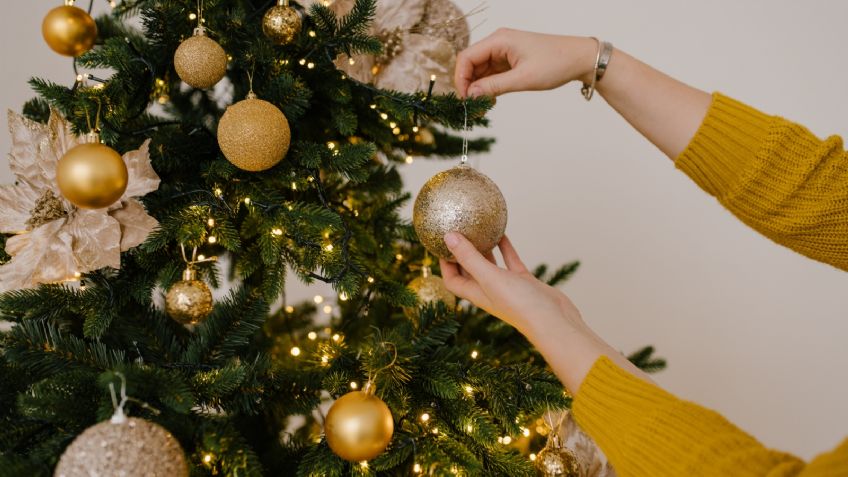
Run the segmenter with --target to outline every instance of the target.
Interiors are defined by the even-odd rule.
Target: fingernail
[[[479,96],[483,95],[483,89],[478,86],[471,86],[468,90],[468,96],[475,98]]]
[[[448,247],[448,248],[452,248],[459,244],[459,237],[457,233],[455,232],[450,232],[445,235],[444,239],[445,243]]]

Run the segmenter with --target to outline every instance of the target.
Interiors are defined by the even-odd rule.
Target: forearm
[[[620,50],[616,49],[613,53],[607,70],[602,80],[597,83],[597,90],[612,107],[638,131],[670,158],[674,159],[683,152],[704,118],[711,102],[711,96],[707,93],[687,85],[655,69]]]

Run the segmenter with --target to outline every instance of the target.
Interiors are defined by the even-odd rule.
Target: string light
[[[212,455],[207,453],[208,454],[205,454],[203,458],[203,462],[207,464],[211,462],[213,458],[213,456]]]
[[[413,132],[415,133],[419,132],[420,128],[418,126],[414,126],[412,129]]]
[[[341,292],[339,295],[339,300],[342,301],[346,301],[350,298],[349,297],[346,292]]]
[[[323,364],[327,364],[329,361],[329,356],[327,355],[323,355],[321,359],[321,361]]]
[[[213,235],[210,235],[208,238],[208,243],[213,244],[217,243],[217,237]]]
[[[188,17],[190,21],[191,20],[196,20],[197,16],[196,13],[192,12],[193,13],[190,13]]]
[[[366,469],[368,469],[369,465],[367,461],[361,461],[359,464],[361,468]]]
[[[205,255],[201,254],[200,253],[197,257],[197,260],[200,261],[204,261],[206,259]]]
[[[430,418],[430,416],[427,412],[421,414],[420,419],[423,422],[428,422]]]
[[[307,335],[308,339],[313,341],[317,339],[317,333],[313,331],[310,331]]]
[[[291,183],[291,189],[293,190],[297,190],[297,183],[293,181]]]
[[[400,128],[396,127],[392,129],[392,131],[394,135],[399,135],[401,132]]]
[[[331,243],[327,243],[329,244],[325,245],[324,249],[329,252],[333,250],[334,248],[333,244]]]
[[[535,461],[537,456],[536,455],[535,453],[531,453],[529,456],[530,461]]]
[[[401,261],[403,260],[403,255],[399,253],[395,256],[396,260]]]
[[[371,109],[373,110],[377,108],[377,105],[375,104],[371,104],[370,106],[370,110]]]
[[[358,387],[358,383],[354,381],[350,383],[350,388],[354,390],[356,390]]]
[[[300,355],[301,353],[301,351],[299,347],[295,346],[296,347],[292,347],[290,351],[291,355],[296,357]]]
[[[278,236],[278,237],[283,235],[283,233],[282,229],[278,228],[274,228],[271,232],[273,236]]]
[[[479,354],[477,350],[473,350],[471,353],[471,357],[472,359],[476,359],[479,355]]]
[[[414,160],[413,156],[409,155],[405,158],[406,165],[407,164],[411,164],[415,161]]]
[[[356,61],[355,60],[354,58],[350,58],[348,62],[349,62],[350,65],[354,65]],[[372,109],[376,108],[376,105],[373,105]]]
[[[367,282],[373,284],[375,281],[376,280],[372,277],[370,276],[367,278]]]
[[[342,337],[338,334],[334,334],[333,336],[332,334],[332,340],[336,342],[338,342],[341,338]]]
[[[286,313],[293,313],[295,309],[293,308],[295,307],[288,305],[290,306],[286,306],[285,309]]]
[[[312,62],[310,62],[307,64],[307,68],[309,69],[313,69],[315,66],[316,65]]]
[[[298,63],[303,66],[304,65],[306,64],[306,59],[300,59]]]
[[[320,295],[316,295],[313,299],[313,300],[316,304],[320,304],[323,303],[324,299],[324,297]]]
[[[531,432],[529,428],[522,428],[522,433],[525,437],[529,437]]]
[[[323,308],[324,313],[327,314],[331,314],[333,309],[331,305],[325,305]]]
[[[469,394],[473,394],[473,389],[470,385],[466,385],[464,389],[465,389],[465,392]]]
[[[397,127],[397,123],[395,122],[390,122],[390,128],[394,129],[395,128]]]
[[[386,113],[381,113],[380,116],[383,120],[387,120],[388,118],[388,114]]]
[[[439,429],[437,427],[433,427],[432,432],[434,435],[438,435],[439,433]]]
[[[433,73],[430,77],[430,81],[433,82],[435,82],[437,78],[438,77],[434,74]]]
[[[416,463],[413,466],[413,472],[416,473],[420,473],[422,472],[422,468],[420,464]]]
[[[214,191],[215,196],[220,198],[221,196],[222,198],[223,193],[222,189],[218,188],[215,188]]]
[[[78,279],[83,275],[78,271],[77,271],[73,273],[74,278]]]
[[[207,225],[210,227],[214,227],[215,225],[215,219],[210,217],[207,221]]]
[[[249,197],[245,197],[244,199],[244,203],[247,205],[249,205],[251,202],[251,198]]]
[[[466,431],[469,433],[473,432],[473,426],[470,424],[469,423],[466,427]]]
[[[110,0],[109,5],[111,6],[109,7],[114,9],[117,5],[116,1],[114,0]]]
[[[502,443],[505,445],[507,445],[511,444],[512,440],[511,436],[504,436],[502,439]]]
[[[309,37],[314,38],[316,37],[316,32],[314,30],[310,30],[308,33]]]

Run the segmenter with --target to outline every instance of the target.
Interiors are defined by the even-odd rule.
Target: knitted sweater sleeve
[[[654,385],[638,378],[619,368],[608,358],[602,357],[595,364],[582,384],[575,398],[573,410],[576,421],[597,442],[621,477],[705,476],[834,477],[848,477],[848,439],[836,449],[806,464],[797,458],[782,452],[770,450],[715,412],[677,398]]]
[[[810,258],[848,270],[848,154],[844,151],[842,139],[834,135],[822,141],[804,127],[779,117],[768,115],[716,92],[706,117],[687,148],[676,160],[677,167],[688,175],[703,189],[714,196],[738,218],[765,236]]]

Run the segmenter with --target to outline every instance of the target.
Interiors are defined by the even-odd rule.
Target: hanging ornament
[[[421,145],[426,146],[431,146],[435,145],[435,137],[433,133],[429,128],[425,127],[420,127],[415,134],[414,138],[415,142]]]
[[[203,24],[203,8],[201,0],[198,7],[197,20],[199,25],[194,29],[193,36],[181,42],[174,55],[174,66],[179,77],[186,83],[195,88],[202,89],[210,88],[219,82],[225,75],[228,61],[227,54],[219,44],[206,35],[206,30]]]
[[[505,199],[497,186],[489,177],[463,164],[437,174],[427,181],[421,189],[415,201],[413,213],[413,225],[421,242],[429,252],[437,256],[453,261],[453,256],[444,242],[444,235],[449,232],[458,232],[465,236],[481,253],[487,253],[493,249],[504,235],[507,222],[507,208]]]
[[[91,49],[97,37],[97,27],[95,22],[86,11],[73,5],[73,0],[65,0],[65,4],[50,10],[44,18],[42,24],[42,33],[45,41],[52,50],[61,55],[76,57]]]
[[[140,418],[126,417],[123,408],[127,399],[124,385],[122,385],[121,403],[116,405],[115,413],[109,421],[105,421],[88,428],[81,434],[65,449],[54,472],[54,477],[129,476],[155,476],[188,477],[189,469],[183,450],[175,437],[165,429],[157,424]],[[114,387],[110,384],[115,402]]]
[[[0,292],[34,287],[40,284],[79,279],[81,274],[106,267],[121,268],[121,253],[141,244],[158,225],[157,221],[146,212],[143,205],[136,199],[158,189],[160,180],[150,163],[148,139],[137,149],[118,157],[125,166],[124,173],[128,173],[128,187],[108,208],[82,209],[65,199],[59,187],[58,170],[69,152],[81,145],[81,139],[72,133],[70,124],[53,109],[46,124],[35,122],[9,111],[8,120],[12,141],[9,162],[15,180],[14,184],[0,186],[0,233],[12,235],[6,241],[6,251],[13,259],[0,267]],[[72,171],[71,178],[76,177],[76,172]]]
[[[128,184],[128,170],[120,154],[113,149],[101,143],[99,134],[96,130],[87,135],[86,142],[78,145],[66,152],[57,165],[56,172],[56,179],[58,187],[62,194],[69,202],[82,209],[97,209],[109,207],[123,196]]]
[[[297,10],[289,6],[289,0],[278,0],[277,4],[269,9],[264,15],[262,25],[263,32],[275,45],[285,45],[291,43],[297,36],[300,32],[302,27],[302,22]]]
[[[545,447],[538,453],[535,461],[535,465],[538,471],[545,477],[581,477],[581,469],[577,457],[573,451],[563,446],[558,434],[553,431],[549,437]]]
[[[324,425],[324,431],[328,445],[335,454],[348,461],[358,462],[370,460],[383,453],[391,441],[394,429],[393,417],[387,405],[374,394],[375,388],[372,381],[369,381],[363,390],[349,392],[335,401],[327,414]]]
[[[172,319],[184,325],[197,324],[205,320],[213,310],[213,299],[211,291],[206,283],[197,279],[195,265],[199,263],[214,261],[216,257],[201,260],[197,260],[197,248],[194,249],[191,260],[187,260],[183,246],[181,246],[183,257],[186,262],[186,268],[183,272],[182,279],[174,284],[169,288],[165,298],[166,312]]]
[[[425,305],[442,301],[451,312],[455,309],[457,300],[455,295],[449,291],[443,280],[440,276],[433,275],[429,263],[429,258],[427,258],[423,267],[421,275],[412,280],[407,286],[417,294],[419,301],[419,307]],[[404,307],[404,313],[408,318],[413,319],[418,318],[418,307]]]
[[[253,172],[267,170],[281,161],[286,155],[290,146],[291,134],[288,121],[280,109],[268,102],[257,98],[251,88],[246,99],[229,106],[219,122],[217,132],[220,149],[228,160],[240,169]]]

